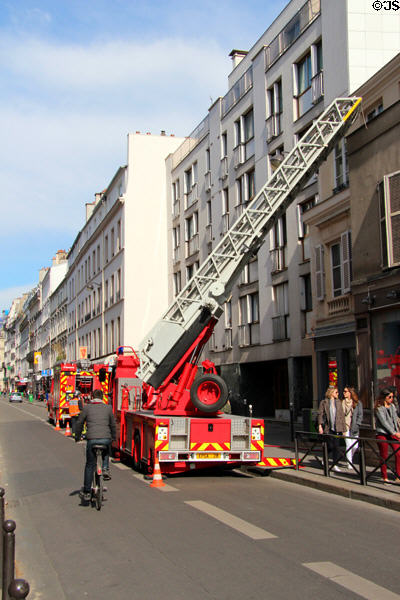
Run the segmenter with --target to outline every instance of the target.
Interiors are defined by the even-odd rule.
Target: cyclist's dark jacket
[[[116,440],[116,426],[114,417],[111,406],[103,403],[102,401],[98,402],[92,402],[90,404],[86,404],[80,414],[77,421],[75,439],[79,439],[82,433],[84,422],[86,421],[87,432],[86,433],[86,439],[102,439],[106,438]]]

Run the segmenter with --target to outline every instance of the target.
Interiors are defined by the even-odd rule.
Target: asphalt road
[[[17,520],[16,541],[17,574],[30,582],[31,590],[28,599],[60,600],[67,599],[201,600],[286,599],[329,600],[367,598],[375,600],[400,600],[399,539],[399,516],[396,512],[265,477],[259,477],[238,472],[193,474],[168,479],[166,488],[153,489],[127,466],[114,464],[104,507],[100,512],[81,504],[78,493],[82,483],[85,445],[75,443],[47,423],[45,407],[41,404],[12,404],[0,399],[0,485],[6,489],[6,517]]]

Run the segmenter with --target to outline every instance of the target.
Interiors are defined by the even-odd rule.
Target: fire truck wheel
[[[191,401],[196,408],[206,413],[213,413],[221,409],[226,404],[228,397],[228,390],[226,382],[220,377],[214,374],[206,374],[197,378],[192,385],[190,392]]]
[[[133,466],[134,470],[140,472],[142,467],[141,458],[141,440],[140,435],[138,431],[135,431],[134,438],[133,459]]]

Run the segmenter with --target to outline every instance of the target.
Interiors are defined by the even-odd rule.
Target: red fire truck
[[[228,399],[227,385],[217,373],[213,362],[205,360],[199,365],[202,353],[224,308],[224,303],[229,301],[234,283],[245,265],[255,256],[268,233],[318,167],[345,132],[355,115],[362,98],[339,98],[334,101],[315,122],[249,204],[175,299],[173,303],[140,344],[137,353],[130,347],[119,348],[109,381],[109,390],[112,395],[113,410],[118,424],[118,439],[114,446],[115,452],[130,455],[136,468],[151,470],[157,457],[163,472],[174,473],[219,464],[256,464],[263,460],[264,438],[264,419],[226,414],[221,412]],[[106,377],[106,369],[102,369],[101,378]]]
[[[53,378],[47,404],[48,415],[49,421],[55,424],[58,420],[61,425],[65,425],[67,420],[69,420],[69,399],[76,391],[80,391],[83,395],[90,394],[95,389],[103,389],[103,402],[108,403],[108,372],[103,364],[64,363],[62,362],[55,365]],[[100,382],[99,375],[100,370],[103,373]]]

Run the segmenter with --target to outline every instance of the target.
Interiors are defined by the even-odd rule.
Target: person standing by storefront
[[[321,402],[319,406],[318,417],[318,430],[320,434],[330,434],[327,439],[328,451],[332,456],[333,464],[334,462],[333,470],[337,472],[342,471],[337,465],[340,454],[339,448],[340,444],[340,438],[338,436],[343,434],[346,430],[345,418],[341,401],[336,387],[329,387],[325,393],[325,397]]]
[[[385,483],[389,482],[387,475],[387,466],[385,462],[389,454],[389,445],[385,441],[400,441],[400,434],[397,411],[393,403],[393,392],[388,388],[383,388],[375,402],[376,432],[376,439],[381,440],[378,444],[381,460],[381,470],[382,478]],[[395,454],[395,465],[396,475],[395,482],[400,484],[400,443],[390,444],[391,449]]]
[[[346,456],[349,468],[353,470],[353,458],[354,454],[358,448],[358,441],[354,438],[359,436],[360,427],[363,419],[363,407],[354,388],[347,385],[344,387],[343,394],[344,398],[342,402],[346,425],[345,439],[346,451]]]

